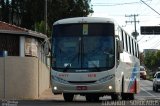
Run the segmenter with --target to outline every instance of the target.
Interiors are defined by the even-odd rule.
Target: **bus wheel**
[[[121,95],[118,93],[114,94],[112,94],[111,97],[112,100],[121,100]]]
[[[122,100],[127,100],[127,95],[124,93],[122,93],[121,96],[122,96]]]
[[[131,93],[128,95],[129,99],[130,100],[134,100],[134,93]]]
[[[156,85],[155,90],[155,92],[158,92],[158,89]]]
[[[67,102],[69,102],[73,101],[74,94],[68,93],[63,93],[64,100]]]
[[[155,87],[153,85],[153,91],[155,91]]]
[[[125,100],[134,100],[134,94],[132,93],[123,93],[122,95],[122,99]]]

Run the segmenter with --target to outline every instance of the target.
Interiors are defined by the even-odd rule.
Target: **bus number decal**
[[[88,35],[88,24],[83,24],[83,35]]]
[[[88,77],[92,78],[97,76],[95,75],[97,74],[88,74]]]
[[[68,74],[59,74],[59,77],[68,77]]]

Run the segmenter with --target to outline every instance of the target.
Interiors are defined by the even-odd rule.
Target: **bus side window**
[[[121,59],[120,58],[120,50],[119,46],[119,42],[116,38],[116,50],[117,60]]]
[[[125,44],[124,41],[125,43],[124,38],[123,30],[121,30],[121,36],[123,43],[123,49],[125,49]]]
[[[128,48],[128,37],[126,33],[125,32],[125,37],[126,49],[127,53],[129,51]]]

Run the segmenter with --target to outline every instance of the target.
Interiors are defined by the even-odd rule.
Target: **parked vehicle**
[[[160,90],[160,71],[159,71],[155,73],[153,81],[153,91],[156,91],[157,92],[159,88]]]
[[[145,66],[140,66],[140,78],[141,78],[145,80],[147,75],[146,70],[144,67]]]

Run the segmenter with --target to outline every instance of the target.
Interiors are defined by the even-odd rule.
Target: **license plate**
[[[87,86],[77,86],[76,89],[79,90],[87,90]]]

